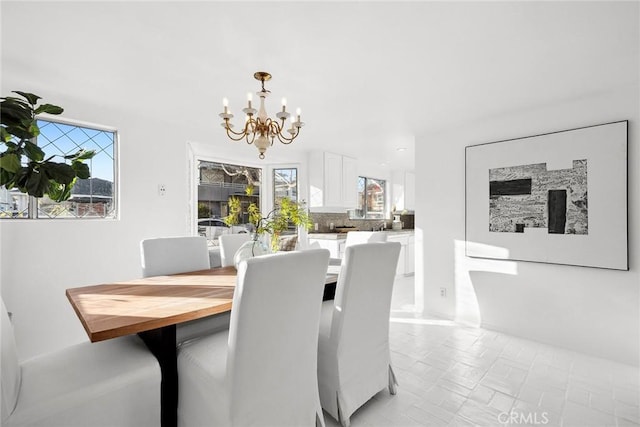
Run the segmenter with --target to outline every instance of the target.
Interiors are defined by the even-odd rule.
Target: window
[[[253,231],[253,227],[249,221],[248,206],[253,203],[260,207],[260,191],[262,170],[259,168],[200,160],[197,165],[199,174],[197,212],[198,234],[206,237],[210,247],[219,245],[218,239],[221,234],[232,233],[244,233]],[[230,227],[224,223],[223,218],[229,214],[229,201],[232,197],[240,201],[240,215],[238,224]]]
[[[273,170],[273,187],[274,191],[273,200],[273,204],[274,208],[280,206],[280,201],[284,198],[288,198],[293,201],[298,202],[298,187],[297,168],[277,168]],[[288,229],[289,230],[281,234],[296,234],[297,232],[296,227],[293,222],[289,222]]]
[[[297,168],[278,168],[273,170],[273,179],[274,197],[273,195],[274,206],[278,205],[281,199],[286,197],[294,201],[298,201],[298,189]]]
[[[350,212],[350,219],[385,219],[386,211],[386,197],[385,192],[386,182],[383,180],[365,177],[358,177],[358,183],[357,208]]]
[[[9,190],[0,186],[0,218],[115,218],[116,214],[115,167],[117,132],[112,129],[81,125],[67,122],[40,119],[36,122],[41,131],[35,143],[45,151],[45,158],[55,155],[62,156],[73,153],[82,148],[95,151],[95,157],[86,161],[91,173],[91,178],[77,180],[67,201],[57,203],[46,197],[36,199],[14,189]],[[56,157],[56,161],[61,161],[62,157]]]

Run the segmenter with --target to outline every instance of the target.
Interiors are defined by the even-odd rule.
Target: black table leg
[[[330,284],[325,284],[325,286],[323,296],[323,301],[331,300],[335,299],[336,285],[336,283],[328,283]]]
[[[159,362],[162,377],[161,382],[161,427],[177,427],[178,385],[177,359],[176,340],[176,325],[171,325],[165,327],[149,331],[142,332],[138,334]]]

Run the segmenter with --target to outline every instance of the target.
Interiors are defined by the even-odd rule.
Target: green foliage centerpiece
[[[249,216],[249,221],[255,228],[254,241],[266,233],[270,235],[271,248],[274,252],[278,250],[278,243],[280,235],[289,228],[290,224],[310,230],[312,226],[312,221],[306,209],[304,201],[295,202],[288,198],[283,198],[279,200],[279,205],[264,217],[255,203],[250,203],[247,209]],[[241,212],[241,204],[239,198],[231,196],[228,201],[229,211],[229,215],[223,218],[224,222],[229,226],[238,225]]]

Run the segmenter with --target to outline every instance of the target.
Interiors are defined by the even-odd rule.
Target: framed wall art
[[[471,146],[465,148],[466,182],[465,188],[466,256],[561,264],[623,270],[628,270],[627,201],[627,169],[628,121],[615,122],[544,134]]]

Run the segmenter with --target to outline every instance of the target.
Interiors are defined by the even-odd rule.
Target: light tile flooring
[[[483,329],[464,327],[447,321],[416,318],[411,312],[413,300],[413,278],[398,278],[395,284],[391,315],[390,340],[392,362],[399,382],[398,395],[390,396],[387,390],[380,392],[356,412],[351,419],[351,426],[509,426],[532,425],[561,426],[640,426],[639,395],[639,369],[634,367]],[[327,427],[338,426],[337,422],[325,413]]]

